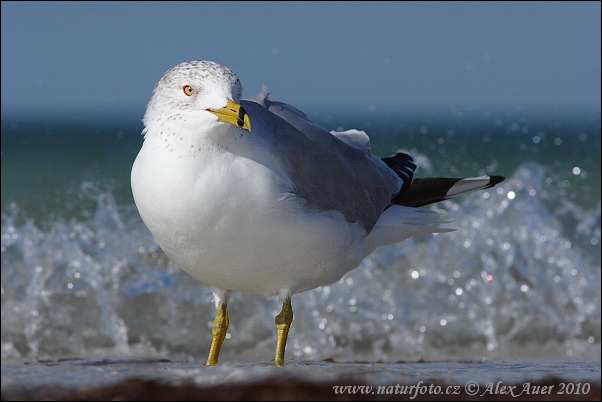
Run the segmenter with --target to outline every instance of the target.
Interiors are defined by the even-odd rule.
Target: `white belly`
[[[203,164],[202,155],[174,157],[168,153],[161,154],[166,160],[157,160],[157,153],[153,153],[153,160],[146,156],[145,144],[132,168],[132,186],[134,198],[142,219],[164,251],[186,272],[203,283],[225,290],[249,292],[270,295],[299,292],[335,282],[350,270],[358,266],[366,252],[363,227],[359,223],[349,224],[341,213],[333,211],[320,211],[306,207],[300,198],[286,194],[286,183],[279,182],[276,173],[249,159],[235,158],[227,152],[211,159],[211,164]]]

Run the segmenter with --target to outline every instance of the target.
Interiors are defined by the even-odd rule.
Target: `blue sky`
[[[275,100],[286,101],[304,110],[425,111],[458,108],[560,110],[599,112],[601,84],[601,2],[483,2],[366,3],[360,2],[186,2],[1,2],[1,102],[3,119],[19,111],[34,116],[63,116],[102,113],[142,115],[154,85],[167,69],[185,60],[202,59],[216,61],[229,67],[240,77],[246,97],[257,93],[265,83]]]

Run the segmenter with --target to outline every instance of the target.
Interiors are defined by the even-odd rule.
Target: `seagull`
[[[144,142],[131,170],[131,183],[134,200],[143,221],[166,254],[182,269],[194,278],[212,287],[216,311],[212,327],[212,340],[206,365],[218,364],[219,353],[229,325],[227,305],[230,292],[245,292],[278,297],[283,307],[275,319],[277,334],[275,365],[283,366],[288,332],[293,319],[292,295],[336,282],[378,247],[399,242],[419,234],[448,232],[454,230],[441,225],[451,223],[447,214],[420,207],[494,186],[505,179],[499,175],[468,178],[413,178],[416,167],[411,156],[401,152],[382,159],[371,154],[369,137],[362,131],[329,132],[309,120],[303,112],[288,104],[270,100],[266,89],[246,100],[241,100],[242,86],[236,75],[228,68],[211,61],[190,61],[179,64],[167,71],[154,88],[144,116]]]

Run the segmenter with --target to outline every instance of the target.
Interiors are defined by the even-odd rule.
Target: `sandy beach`
[[[499,362],[477,361],[449,361],[377,363],[290,360],[284,368],[275,367],[269,361],[235,362],[224,362],[212,367],[204,367],[201,362],[181,362],[164,359],[98,359],[67,358],[52,360],[9,359],[2,362],[2,400],[336,400],[601,400],[600,361],[564,361],[556,360]]]

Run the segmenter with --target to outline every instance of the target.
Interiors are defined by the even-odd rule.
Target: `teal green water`
[[[539,163],[546,169],[546,184],[550,184],[550,191],[588,208],[595,207],[600,198],[600,122],[594,118],[556,118],[499,116],[483,113],[483,115],[410,118],[396,115],[378,116],[367,115],[362,118],[328,117],[315,116],[315,121],[329,130],[357,128],[366,131],[372,139],[373,153],[381,157],[388,156],[400,149],[424,155],[430,161],[429,168],[421,167],[415,177],[432,176],[450,177],[495,174],[510,177],[520,164],[527,161]],[[22,211],[39,219],[58,214],[76,214],[74,194],[83,181],[99,182],[110,186],[119,204],[133,203],[129,183],[130,168],[142,143],[142,125],[133,118],[126,122],[97,122],[74,124],[56,122],[40,123],[2,122],[2,211],[11,202],[16,202]]]

